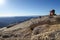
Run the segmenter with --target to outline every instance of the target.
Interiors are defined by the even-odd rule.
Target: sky
[[[56,14],[58,14],[59,16],[60,12],[60,0],[0,0],[0,17],[4,17],[8,16],[6,17],[11,16],[36,16],[41,15],[39,16],[44,15],[49,15],[50,10],[55,9],[56,10]]]

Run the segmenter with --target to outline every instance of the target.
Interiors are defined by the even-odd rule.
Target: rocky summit
[[[60,40],[60,15],[57,15],[53,16],[40,16],[36,18],[33,18],[29,20],[23,22],[15,25],[13,26],[9,26],[11,27],[7,26],[9,27],[0,28],[0,40]]]

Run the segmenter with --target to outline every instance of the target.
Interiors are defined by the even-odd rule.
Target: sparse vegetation
[[[38,17],[39,18],[34,18],[25,22],[24,22],[20,24],[15,25],[11,27],[7,28],[3,30],[4,29],[0,30],[1,31],[0,36],[1,34],[0,39],[1,40],[59,40],[60,38],[60,17],[56,16],[55,18],[54,16],[51,18],[47,16],[46,18],[45,16],[40,18]]]

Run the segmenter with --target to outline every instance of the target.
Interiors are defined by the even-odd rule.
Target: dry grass
[[[57,17],[53,18],[45,17],[41,17],[43,18],[38,18],[32,19],[28,21],[15,25],[9,28],[3,28],[0,30],[4,30],[0,32],[0,40],[59,40],[60,38],[60,20],[59,22],[60,18],[60,16],[58,19]],[[7,37],[8,36],[10,37]],[[7,38],[4,38],[5,37]]]

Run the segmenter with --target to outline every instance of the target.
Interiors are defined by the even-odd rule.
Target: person
[[[50,11],[50,17],[52,17],[56,15],[55,12],[54,8],[53,10]]]
[[[55,10],[54,9],[50,11],[50,16],[52,16],[56,15],[55,12]]]

